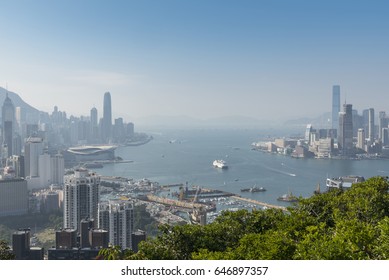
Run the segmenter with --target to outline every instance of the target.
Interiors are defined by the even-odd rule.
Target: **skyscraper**
[[[339,85],[335,85],[333,86],[332,95],[332,128],[335,129],[339,130],[339,121],[340,103],[340,87]]]
[[[109,92],[104,93],[103,113],[102,133],[102,138],[103,142],[107,142],[111,139],[112,133],[112,114],[111,101],[111,97]]]
[[[38,172],[40,181],[40,185],[43,189],[44,188],[48,187],[51,183],[51,165],[50,156],[48,153],[44,153],[44,154],[39,155],[38,162],[39,162],[38,167]]]
[[[10,157],[13,153],[12,145],[15,126],[15,109],[13,104],[7,93],[2,108],[2,143],[5,148],[6,145],[7,149],[7,154],[3,155],[3,157]]]
[[[344,111],[339,114],[339,126],[338,143],[338,147],[341,151],[341,155],[345,156],[349,156],[353,154],[353,134],[352,111],[352,105],[350,104],[344,104],[343,106],[343,110]]]
[[[64,176],[64,228],[69,228],[79,230],[80,223],[82,219],[97,219],[99,194],[100,177],[94,173],[89,173],[89,171],[85,169],[78,169],[71,175]]]
[[[382,141],[382,134],[383,128],[387,128],[388,126],[388,117],[387,119],[385,111],[380,111],[379,114],[379,128],[378,126],[379,132],[378,130],[379,135],[378,136],[381,141]]]
[[[90,114],[91,126],[93,127],[97,127],[98,125],[98,113],[96,108],[94,107],[90,110]]]
[[[368,113],[369,111],[368,120],[369,120],[368,125],[368,135],[370,143],[374,142],[375,138],[375,133],[374,112],[374,108],[369,108]]]
[[[25,154],[24,158],[25,162],[25,173],[26,177],[30,176],[31,177],[35,177],[39,176],[39,157],[43,152],[43,140],[42,138],[34,137],[30,137],[26,140],[24,152]]]
[[[382,131],[382,144],[384,147],[389,145],[389,128],[383,128]]]
[[[98,217],[98,227],[105,230],[109,231],[109,242],[113,245],[119,245],[123,249],[128,248],[132,248],[132,234],[134,230],[134,210],[133,203],[129,201],[122,201],[119,200],[115,201],[104,202],[99,204]]]
[[[309,145],[311,138],[311,133],[313,132],[312,125],[310,124],[308,124],[306,128],[305,135],[305,140]]]
[[[64,181],[64,174],[65,170],[64,163],[64,156],[63,158],[62,154],[55,154],[57,155],[51,157],[50,162],[51,160],[51,183],[54,184],[58,185],[62,185]]]
[[[96,144],[94,143],[98,143],[98,139],[97,139],[99,134],[98,125],[98,113],[96,108],[94,107],[93,107],[90,112],[90,119],[91,123],[90,128],[90,132],[89,143]]]
[[[357,139],[357,148],[362,149],[364,150],[365,148],[365,133],[363,128],[359,128],[358,130]]]
[[[21,136],[22,132],[22,124],[25,123],[26,119],[25,111],[20,107],[16,107],[15,110],[15,119],[16,125],[15,131],[17,131]]]

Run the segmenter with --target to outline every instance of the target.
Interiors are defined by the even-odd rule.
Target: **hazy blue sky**
[[[331,91],[334,84],[341,84],[341,98],[360,110],[368,107],[389,111],[388,93],[389,69],[389,1],[312,1],[279,1],[275,0],[261,1],[196,0],[114,1],[16,1],[0,1],[0,85],[19,94],[24,100],[39,109],[51,112],[55,105],[70,115],[87,115],[94,105],[102,117],[103,92],[111,91],[114,116],[124,116],[127,121],[151,115],[185,115],[204,119],[221,116],[238,115],[268,119],[272,114],[279,118],[318,114],[331,111]]]

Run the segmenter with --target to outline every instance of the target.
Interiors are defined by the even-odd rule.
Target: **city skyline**
[[[386,81],[388,60],[386,53],[389,41],[384,35],[389,25],[387,14],[389,5],[384,2],[351,1],[316,3],[308,1],[281,2],[248,1],[243,4],[232,1],[201,1],[191,2],[169,1],[117,1],[113,4],[98,1],[66,2],[37,1],[33,3],[20,1],[5,1],[2,6],[4,14],[0,20],[0,35],[4,43],[0,47],[0,58],[2,62],[0,86],[17,93],[28,103],[40,110],[50,112],[55,105],[70,115],[87,115],[91,107],[103,108],[102,93],[109,91],[113,98],[113,119],[122,116],[127,120],[136,122],[140,119],[154,115],[177,116],[182,115],[202,119],[239,115],[260,119],[300,117],[302,112],[309,116],[331,109],[331,89],[333,85],[341,85],[341,103],[352,103],[354,108],[364,109],[365,105],[375,108],[376,112],[388,110],[382,99],[387,91]]]

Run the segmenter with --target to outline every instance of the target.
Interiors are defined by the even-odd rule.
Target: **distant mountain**
[[[232,115],[234,116],[227,116],[208,119],[205,122],[206,124],[214,126],[236,127],[239,128],[239,127],[248,128],[269,127],[272,126],[277,125],[277,123],[275,120],[268,120],[258,119],[251,117],[236,115]]]
[[[15,93],[7,90],[1,87],[0,88],[0,112],[6,96],[7,92],[9,97],[12,101],[15,107],[21,107],[25,113],[29,121],[33,122],[37,122],[39,119],[40,111],[23,101],[18,94]],[[0,117],[1,119],[1,115],[0,113]]]
[[[200,119],[187,116],[183,115],[178,115],[176,116],[151,116],[142,118],[135,120],[135,124],[143,126],[157,126],[169,128],[212,128],[216,127],[233,128],[249,128],[270,127],[276,124],[276,121],[263,120],[259,120],[255,118],[243,116],[227,116],[214,118],[204,119]]]
[[[327,112],[317,117],[310,117],[312,118],[306,117],[300,118],[286,121],[284,124],[285,126],[306,127],[307,124],[311,124],[315,128],[327,128],[331,127],[331,121],[330,123],[331,117],[331,113]]]
[[[173,128],[180,127],[184,127],[184,128],[189,126],[191,127],[201,125],[202,121],[198,119],[182,115],[176,116],[170,116],[152,115],[154,116],[150,116],[139,118],[135,120],[134,121],[136,126],[140,125],[143,126],[156,126]]]

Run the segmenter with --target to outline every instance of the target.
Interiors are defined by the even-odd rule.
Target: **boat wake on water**
[[[287,172],[273,168],[268,167],[264,167],[267,169],[277,173],[283,174],[289,176],[294,177],[298,176],[296,174]]]

